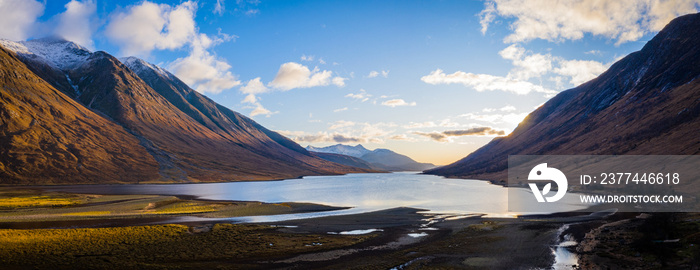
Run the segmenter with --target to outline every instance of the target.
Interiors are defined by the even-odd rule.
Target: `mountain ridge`
[[[435,165],[430,163],[419,163],[407,156],[399,154],[388,149],[378,148],[374,150],[369,150],[360,144],[353,146],[339,144],[325,147],[314,147],[309,145],[305,148],[311,152],[328,154],[341,155],[358,159],[368,164],[372,169],[384,171],[422,171],[429,168],[435,167]],[[342,159],[336,156],[321,155],[320,158],[329,158],[336,161],[348,160],[348,158]],[[364,167],[365,164],[354,159],[346,162],[359,163]]]
[[[56,111],[67,110],[61,106],[83,107],[97,114],[106,121],[110,121],[125,129],[130,145],[139,145],[138,149],[145,150],[157,168],[150,168],[150,176],[134,181],[183,182],[210,182],[240,180],[260,180],[294,178],[306,175],[337,174],[352,172],[368,172],[368,170],[345,166],[315,157],[289,139],[265,128],[249,118],[225,108],[190,88],[175,76],[161,68],[136,58],[126,58],[127,65],[105,52],[91,52],[69,41],[52,39],[41,39],[36,41],[14,42],[3,40],[0,44],[16,49],[19,53],[7,52],[8,56],[22,62],[9,62],[3,69],[8,72],[21,65],[29,68],[23,71],[36,82],[43,81],[75,102],[58,104]],[[102,178],[91,176],[97,182],[125,182],[113,174]],[[34,89],[30,84],[23,92],[16,92],[24,98],[32,98]],[[36,48],[42,44],[57,49],[49,56]],[[88,182],[84,177],[59,180],[67,183]],[[68,65],[55,64],[56,59],[72,59]],[[123,171],[128,169],[128,158],[121,165]],[[65,55],[78,51],[79,56],[72,58]],[[77,135],[63,140],[81,140]],[[115,153],[113,159],[124,158]],[[7,102],[1,106],[8,107],[13,105]],[[148,71],[158,75],[149,77]],[[4,170],[17,170],[3,166]],[[41,150],[35,149],[29,156]]]
[[[700,125],[700,70],[700,58],[700,14],[690,14],[674,19],[639,51],[631,53],[614,64],[600,76],[577,87],[562,92],[528,115],[510,135],[494,139],[486,145],[453,164],[425,171],[425,173],[451,177],[487,179],[503,183],[507,177],[507,155],[579,154],[608,155],[631,154],[647,155],[652,154],[680,154],[689,155],[700,154],[700,142],[696,135]]]

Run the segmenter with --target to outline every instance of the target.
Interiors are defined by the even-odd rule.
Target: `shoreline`
[[[270,215],[348,209],[323,205],[296,203],[270,204],[266,203],[216,200],[200,200],[193,196],[133,195],[93,195],[13,190],[8,195],[23,195],[29,198],[46,195],[50,199],[66,205],[43,207],[53,213],[78,209],[82,211],[94,212],[100,208],[118,207],[114,209],[154,205],[148,211],[173,211],[177,212],[152,216],[127,216],[102,219],[98,217],[68,216],[62,220],[35,220],[0,223],[0,233],[28,235],[55,234],[92,234],[110,230],[121,233],[136,231],[157,235],[177,227],[175,236],[168,234],[164,238],[182,239],[182,233],[194,235],[196,239],[207,239],[221,230],[238,235],[238,230],[259,230],[270,237],[270,244],[285,246],[266,251],[253,242],[241,242],[230,252],[254,252],[256,259],[235,259],[226,253],[216,253],[203,261],[191,261],[183,257],[168,257],[158,262],[167,265],[169,260],[186,260],[194,268],[215,265],[223,260],[230,266],[243,265],[266,268],[273,267],[310,268],[383,268],[423,266],[454,268],[548,268],[555,264],[553,250],[564,234],[572,234],[581,247],[587,245],[586,238],[596,237],[601,226],[630,218],[637,213],[619,213],[594,207],[581,211],[555,213],[543,215],[526,215],[515,218],[493,218],[480,215],[453,215],[426,213],[424,209],[408,208],[395,208],[377,211],[271,222],[248,222],[231,225],[231,220],[208,220],[173,222],[177,217],[210,217],[217,212],[205,207],[215,207],[231,218],[238,208],[251,210],[244,214]],[[572,250],[578,257],[580,266],[602,265],[599,258],[587,251]],[[285,242],[290,238],[325,239],[332,242]],[[0,210],[0,222],[13,211]],[[178,249],[190,244],[184,242],[167,248]],[[0,188],[0,206],[2,201],[8,191]],[[14,211],[42,212],[30,207]],[[116,252],[112,259],[129,255]],[[568,223],[568,229],[558,233],[559,229]],[[182,208],[193,207],[187,211],[177,213]],[[75,204],[74,199],[83,200]],[[20,260],[27,263],[33,260]]]

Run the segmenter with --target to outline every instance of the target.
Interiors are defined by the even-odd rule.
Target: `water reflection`
[[[449,179],[437,176],[412,173],[387,173],[385,174],[353,174],[338,176],[314,176],[280,181],[240,182],[197,184],[141,185],[86,185],[45,187],[46,190],[99,194],[141,194],[184,195],[195,196],[203,199],[220,200],[257,201],[274,203],[287,202],[304,202],[338,206],[352,207],[352,209],[320,213],[281,215],[290,218],[302,218],[323,215],[329,215],[359,213],[399,207],[411,207],[423,209],[433,213],[469,214],[480,213],[495,216],[505,216],[516,214],[508,212],[508,192],[523,193],[521,204],[536,204],[537,213],[548,213],[584,209],[571,194],[556,203],[537,203],[528,188],[506,188],[483,181],[471,181],[460,179]]]

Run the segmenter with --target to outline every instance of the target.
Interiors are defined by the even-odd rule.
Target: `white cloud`
[[[485,108],[481,111],[486,112],[493,112],[498,111],[507,112],[511,112],[517,110],[514,106],[510,105],[506,105],[506,106],[499,108]]]
[[[44,10],[44,5],[38,1],[30,0],[4,0],[0,2],[0,38],[18,41],[27,39],[35,26],[37,18],[43,14]]]
[[[356,94],[350,93],[344,96],[351,98],[361,100],[361,102],[365,102],[365,101],[369,100],[370,97],[372,97],[372,95],[367,93],[366,92],[364,89],[360,89],[360,92]]]
[[[607,70],[608,66],[596,61],[576,60],[562,60],[558,68],[554,69],[554,72],[558,74],[570,77],[570,83],[575,86],[577,86],[592,79],[596,77],[600,74]]]
[[[489,24],[495,19],[495,15],[496,11],[495,8],[495,4],[492,2],[486,2],[485,4],[485,8],[479,13],[481,29],[481,33],[484,34],[487,32]]]
[[[618,44],[637,40],[647,33],[661,30],[670,20],[681,15],[697,12],[698,0],[626,0],[610,1],[588,0],[564,0],[560,1],[538,0],[493,0],[485,3],[485,8],[480,14],[482,29],[482,33],[486,32],[490,23],[498,16],[515,19],[509,26],[514,31],[503,40],[510,43],[541,39],[552,41],[577,40],[582,38],[587,33],[612,39]]]
[[[469,87],[473,87],[477,91],[493,91],[497,90],[515,93],[521,95],[527,94],[531,92],[539,92],[547,94],[555,94],[557,92],[529,82],[510,78],[485,74],[480,74],[466,73],[462,71],[458,71],[451,74],[445,74],[440,68],[423,77],[420,79],[426,83],[435,85],[440,84],[462,84]]]
[[[366,76],[369,78],[374,78],[379,76],[380,75],[385,78],[387,78],[389,73],[389,71],[388,70],[384,70],[382,71],[370,71],[370,73]]]
[[[97,23],[95,18],[96,8],[94,1],[90,0],[82,2],[73,0],[65,5],[66,11],[58,15],[58,24],[55,30],[56,34],[66,39],[91,49],[95,47],[92,39],[92,35],[97,27]]]
[[[200,92],[205,93],[220,93],[221,91],[235,87],[242,84],[233,73],[229,71],[231,67],[225,60],[217,57],[206,50],[211,46],[224,41],[221,39],[211,39],[203,34],[201,34],[192,41],[190,55],[186,57],[177,59],[169,64],[168,68],[179,78],[188,85]]]
[[[348,109],[348,107],[345,107],[341,108],[333,110],[333,112],[338,112],[347,111]]]
[[[449,119],[445,119],[441,121],[439,125],[442,127],[456,127],[460,126],[460,124],[455,122],[453,122]]]
[[[427,121],[425,122],[421,122],[417,123],[415,122],[411,122],[407,125],[405,125],[402,127],[406,129],[425,128],[434,127],[438,125],[435,122],[431,121]]]
[[[499,113],[491,114],[486,114],[470,113],[459,115],[462,117],[472,120],[480,121],[485,122],[492,124],[507,124],[515,126],[521,122],[529,113],[525,112],[526,113],[517,113],[497,114]]]
[[[261,81],[261,77],[256,78],[248,81],[245,86],[240,87],[240,91],[245,94],[247,94],[242,103],[249,103],[255,105],[253,110],[250,115],[253,117],[257,115],[264,115],[268,117],[278,112],[272,112],[263,107],[256,95],[270,91]]]
[[[119,45],[123,53],[127,55],[144,55],[155,49],[175,49],[183,47],[196,37],[197,31],[194,18],[197,7],[196,3],[188,1],[176,6],[172,6],[165,4],[158,4],[145,1],[140,4],[128,7],[125,11],[113,14],[105,32],[108,38]]]
[[[258,94],[268,92],[269,90],[261,81],[261,80],[260,76],[256,78],[248,81],[246,85],[241,87],[240,90],[242,93],[251,94]]]
[[[317,67],[312,70],[305,66],[294,62],[289,62],[281,65],[277,74],[273,81],[267,85],[271,87],[282,90],[288,90],[296,88],[306,88],[320,86],[326,86],[332,83],[338,86],[344,86],[344,80],[347,78],[338,77],[332,78],[333,71],[324,70],[320,71]]]
[[[602,55],[602,52],[598,50],[591,50],[583,53],[593,55],[595,55],[599,56]]]
[[[416,140],[404,134],[397,134],[399,135],[394,135],[389,137],[390,140],[403,141],[407,141],[412,142],[416,141]]]
[[[184,2],[176,6],[172,6],[165,4],[157,4],[145,1],[137,5],[130,6],[112,15],[105,32],[109,39],[120,46],[121,51],[126,54],[147,55],[153,50],[174,50],[189,46],[190,52],[188,56],[179,58],[168,64],[167,68],[192,88],[203,93],[217,93],[240,85],[240,81],[230,70],[231,66],[223,59],[210,52],[210,48],[223,42],[231,40],[236,36],[224,34],[219,31],[218,35],[212,38],[205,34],[198,33],[195,21],[195,15],[197,8],[197,3],[190,1]]]
[[[279,113],[277,112],[272,112],[263,107],[260,103],[257,103],[256,106],[249,116],[253,117],[259,115],[264,115],[267,117],[269,117],[274,114]]]
[[[304,55],[301,56],[301,61],[306,61],[310,62],[314,60],[314,56],[308,56],[304,54]]]
[[[515,67],[509,72],[508,77],[518,80],[527,80],[533,77],[539,77],[545,74],[551,70],[553,58],[551,55],[533,54],[526,55],[526,50],[517,44],[513,44],[498,53],[504,59],[511,60]]]
[[[390,99],[392,100],[388,100],[381,103],[382,105],[391,107],[393,108],[399,106],[416,106],[416,102],[411,102],[409,103],[405,101],[402,99]]]
[[[440,68],[421,78],[421,80],[430,84],[462,84],[467,87],[471,87],[478,91],[491,91],[498,90],[523,95],[533,92],[545,93],[545,97],[551,97],[558,92],[530,82],[533,78],[541,80],[543,76],[554,73],[559,76],[550,76],[549,80],[555,83],[556,89],[560,90],[564,87],[562,76],[568,77],[571,84],[575,86],[594,78],[606,70],[609,66],[596,61],[588,60],[568,60],[548,54],[538,54],[527,50],[518,44],[512,44],[498,53],[501,57],[512,62],[513,67],[505,77],[486,74],[477,74],[458,71],[451,74],[445,74]]]
[[[335,122],[328,128],[331,130],[333,130],[347,127],[351,127],[356,125],[356,123],[352,121],[350,121],[340,120]]]
[[[223,0],[216,0],[214,12],[216,14],[221,15],[224,13],[225,9],[225,1]]]
[[[339,87],[344,87],[345,85],[345,80],[347,80],[347,78],[345,78],[337,76],[338,77],[334,77],[331,81],[331,83]]]
[[[374,123],[362,123],[340,120],[331,124],[328,131],[320,131],[315,133],[311,133],[303,131],[276,131],[299,143],[318,143],[322,142],[337,143],[383,143],[395,135],[393,130],[387,130],[387,128],[397,127],[392,123],[386,123],[382,122]]]

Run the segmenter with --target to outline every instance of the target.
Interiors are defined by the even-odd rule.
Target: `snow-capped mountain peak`
[[[353,146],[338,144],[333,146],[323,147],[317,148],[310,145],[305,148],[309,151],[316,152],[340,154],[355,157],[361,157],[368,153],[372,152],[360,144]]]
[[[24,57],[32,58],[36,60],[44,62],[59,69],[64,70],[70,69],[84,63],[90,57],[91,53],[89,50],[73,42],[61,38],[53,37],[44,38],[18,42],[2,39],[0,42],[4,47]]]
[[[152,70],[165,77],[169,78],[173,75],[166,70],[154,64],[149,63],[139,58],[132,56],[120,58],[118,59],[131,70],[138,74],[142,74],[143,71],[148,69]]]

